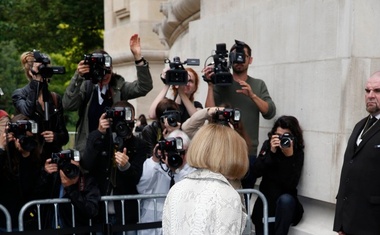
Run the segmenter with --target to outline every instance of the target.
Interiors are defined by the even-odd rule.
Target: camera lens
[[[183,161],[182,157],[179,154],[175,153],[169,153],[168,156],[168,162],[169,166],[173,167],[174,168],[178,168],[182,165]]]
[[[27,151],[29,152],[33,150],[37,147],[37,143],[33,138],[33,137],[24,136],[20,136],[19,139],[20,144],[23,150]]]
[[[68,162],[67,162],[65,163],[64,163],[62,167],[61,168],[61,169],[68,178],[72,179],[78,176],[80,172],[80,171],[79,167],[75,165]]]

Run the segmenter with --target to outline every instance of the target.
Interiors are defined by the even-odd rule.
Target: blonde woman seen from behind
[[[209,124],[202,127],[196,134],[193,139],[187,152],[187,161],[190,166],[196,168],[194,172],[190,173],[181,181],[175,184],[170,190],[165,201],[163,212],[163,234],[169,234],[242,234],[246,221],[246,215],[243,211],[243,207],[241,199],[238,193],[231,185],[228,180],[242,179],[248,170],[247,145],[243,138],[235,131],[229,127],[217,124]]]

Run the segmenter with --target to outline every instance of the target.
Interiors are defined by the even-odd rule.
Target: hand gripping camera
[[[172,85],[186,85],[188,81],[188,73],[183,66],[185,64],[193,66],[199,66],[200,62],[199,63],[199,59],[188,59],[182,63],[179,57],[174,57],[172,62],[168,59],[165,60],[165,63],[169,63],[170,68],[166,73],[165,80],[165,84]]]
[[[289,133],[284,133],[284,134],[279,136],[280,142],[281,147],[285,148],[289,148],[291,146],[291,142],[294,138],[294,136],[293,136]]]
[[[106,109],[106,118],[112,118],[112,123],[111,127],[113,133],[114,131],[118,136],[123,138],[128,137],[129,137],[133,134],[134,122],[132,115],[132,111],[130,107],[116,107],[112,108]]]
[[[71,163],[71,159],[72,160],[79,162],[80,158],[80,154],[78,150],[69,149],[67,150],[63,150],[60,152],[56,153],[52,153],[51,158],[51,163],[56,163],[58,167],[58,169],[63,171],[66,176],[71,179],[72,179],[78,176],[80,172],[80,170],[78,166]]]
[[[27,136],[26,132],[28,131],[32,133],[33,134],[37,134],[38,132],[38,124],[32,120],[19,120],[14,123],[8,123],[8,133],[12,132],[15,138],[19,139],[20,144],[21,146],[25,151],[29,151],[29,152],[33,150],[37,147],[37,143],[33,136]]]
[[[160,118],[160,120],[163,124],[165,121],[165,117],[167,120],[167,121],[170,126],[175,127],[179,124],[177,123],[182,121],[181,120],[180,112],[176,110],[166,110]]]
[[[241,115],[240,110],[236,109],[224,108],[226,109],[221,110],[217,110],[213,116],[212,115],[213,122],[224,125],[228,126],[229,124],[229,123],[233,125],[237,124],[240,120],[241,119]]]
[[[103,80],[104,76],[111,73],[112,62],[112,58],[107,54],[99,53],[94,53],[92,54],[85,54],[84,57],[84,64],[89,65],[90,69],[89,73],[84,74],[84,78],[87,80],[91,80],[93,82],[92,83],[96,84]]]
[[[160,140],[158,143],[158,148],[157,146],[155,155],[162,161],[163,158],[167,157],[167,161],[170,167],[177,169],[178,168],[182,166],[183,162],[183,156],[185,151],[183,148],[183,141],[181,137],[171,137],[164,140]],[[157,154],[159,149],[161,151],[161,155]]]
[[[35,74],[40,74],[43,79],[50,78],[55,74],[65,74],[65,67],[59,66],[50,66],[50,59],[45,54],[41,53],[37,50],[33,50],[33,52],[34,62],[41,63],[38,68],[38,72]]]

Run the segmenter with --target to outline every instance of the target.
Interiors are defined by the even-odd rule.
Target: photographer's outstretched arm
[[[12,100],[13,104],[18,111],[26,116],[30,116],[34,113],[35,109],[36,100],[38,99],[38,86],[39,82],[35,80],[32,80],[28,85],[30,89],[28,94],[24,94],[25,90],[21,88],[14,91],[12,95]]]
[[[68,86],[66,89],[62,99],[62,104],[64,109],[68,111],[75,111],[79,109],[81,107],[83,98],[82,99],[81,91],[81,87],[85,79],[84,77],[80,76],[79,72],[77,70],[72,77]]]
[[[149,109],[149,111],[148,115],[150,119],[157,119],[155,111],[158,104],[166,95],[170,87],[170,85],[165,84],[165,78],[166,72],[168,69],[169,68],[165,68],[162,71],[161,75],[160,73],[160,79],[164,84],[164,86],[160,92],[156,97],[151,105]]]
[[[178,93],[182,103],[185,107],[189,115],[192,116],[198,109],[194,106],[193,101],[192,103],[187,95],[186,95],[181,87],[181,85],[178,89]]]
[[[205,106],[206,108],[210,107],[214,107],[216,106],[215,103],[213,87],[213,84],[212,83],[208,83],[208,89],[206,99]]]

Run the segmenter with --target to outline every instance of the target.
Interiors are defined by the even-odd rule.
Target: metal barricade
[[[8,211],[1,203],[0,206],[0,210],[3,211],[4,214],[6,219],[6,230],[7,232],[11,232],[12,230],[12,225],[10,213]]]
[[[240,189],[236,190],[241,194],[244,194],[245,198],[247,212],[249,211],[250,207],[250,196],[251,194],[255,194],[262,200],[263,204],[263,223],[264,235],[268,235],[268,227],[269,219],[273,220],[272,219],[272,216],[270,219],[268,216],[268,204],[265,195],[258,190],[254,189]],[[248,229],[251,230],[251,225],[250,222],[248,225]],[[248,219],[249,219],[248,217],[247,222],[249,222]],[[250,217],[250,216],[251,215],[247,216]]]
[[[154,206],[155,216],[155,221],[159,221],[162,219],[157,217],[157,199],[166,198],[166,194],[161,194],[143,195],[128,195],[106,196],[101,196],[101,202],[103,202],[105,207],[105,218],[104,223],[106,224],[110,223],[108,215],[109,210],[108,206],[110,202],[120,201],[121,206],[122,226],[126,225],[125,222],[125,213],[124,204],[125,200],[137,200],[138,206],[138,213],[139,223],[141,223],[141,204],[142,200],[148,199],[153,200]],[[55,199],[36,200],[26,203],[21,209],[18,217],[19,227],[19,231],[24,231],[24,224],[23,217],[28,208],[32,206],[36,206],[37,208],[38,230],[41,230],[41,205],[46,205],[50,204],[54,206],[55,228],[58,228],[58,204],[67,203],[71,203],[70,199],[60,198]],[[268,235],[268,223],[271,218],[268,218],[268,204],[266,199],[264,195],[259,191],[255,189],[240,189],[236,191],[240,194],[244,194],[244,196],[249,200],[245,200],[246,204],[247,212],[249,212],[250,206],[250,195],[255,194],[263,201],[263,215],[264,235]],[[72,223],[74,229],[75,227],[75,209],[73,205],[71,205],[72,219]],[[92,221],[89,219],[89,226],[91,226]],[[158,227],[151,227],[148,229],[155,228],[160,228]],[[10,230],[12,226],[9,224]],[[9,217],[9,221],[11,221],[10,216]],[[252,226],[249,223],[248,226]],[[145,229],[143,228],[137,228],[140,229]],[[248,228],[251,230],[251,227]],[[248,217],[250,218],[250,214]]]

